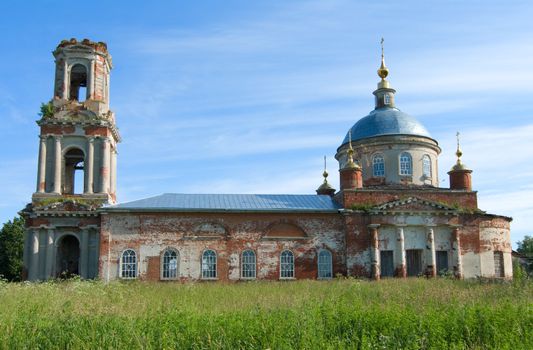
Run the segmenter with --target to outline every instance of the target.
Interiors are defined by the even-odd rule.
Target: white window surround
[[[217,256],[215,251],[210,249],[206,249],[202,254],[201,261],[201,279],[217,279]]]
[[[427,178],[431,178],[432,168],[431,164],[431,160],[430,156],[426,154],[422,158],[422,164],[423,172],[423,176]]]
[[[412,157],[410,153],[406,152],[402,152],[399,157],[399,174],[402,175],[408,176],[412,175]]]
[[[179,275],[179,267],[180,257],[179,253],[176,249],[172,248],[168,248],[163,251],[161,258],[161,280],[174,280],[178,279]]]
[[[254,251],[252,250],[244,250],[241,255],[241,278],[244,279],[255,279],[256,277],[256,255]]]
[[[294,254],[289,250],[284,250],[280,255],[280,279],[295,279],[294,258]]]
[[[125,279],[133,279],[137,278],[138,267],[137,262],[137,255],[134,249],[126,249],[121,253],[120,260],[120,278]]]
[[[382,154],[376,154],[372,157],[373,175],[375,177],[384,177],[385,175],[385,167],[384,158]]]

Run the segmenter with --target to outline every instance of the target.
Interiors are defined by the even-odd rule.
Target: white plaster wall
[[[505,228],[497,227],[480,227],[480,248],[481,276],[490,278],[495,277],[494,256],[494,251],[499,251],[503,252],[504,268],[504,275],[509,278],[512,277],[512,263],[510,241],[510,230]]]
[[[387,183],[400,183],[411,176],[412,183],[420,185],[427,184],[435,186],[439,186],[438,175],[438,155],[440,151],[434,143],[428,140],[424,140],[420,138],[416,138],[416,142],[407,142],[414,137],[404,136],[393,136],[388,138],[384,138],[380,137],[361,141],[353,144],[354,150],[354,157],[358,162],[362,168],[363,179],[366,180],[373,177],[373,166],[372,159],[375,154],[382,154],[384,158],[385,168],[385,178]],[[399,158],[402,152],[407,152],[411,154],[412,160],[412,176],[400,175],[399,162]],[[423,168],[422,157],[428,155],[431,161],[431,177],[427,178],[423,176]],[[345,146],[337,153],[336,158],[339,162],[339,169],[343,168],[347,161],[347,146]]]
[[[481,276],[480,259],[480,255],[473,252],[468,252],[464,254],[462,256],[463,278],[467,279],[474,278]]]

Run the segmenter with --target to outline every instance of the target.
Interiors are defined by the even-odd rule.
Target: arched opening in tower
[[[57,277],[62,278],[70,278],[75,275],[79,275],[79,268],[80,252],[79,241],[75,236],[71,235],[64,235],[60,240],[58,245],[56,267]]]
[[[81,64],[76,64],[71,68],[70,81],[70,94],[69,99],[78,101],[83,102],[87,97],[87,70],[85,66]]]
[[[79,149],[70,149],[65,155],[65,178],[63,194],[80,194],[84,192],[84,153]]]

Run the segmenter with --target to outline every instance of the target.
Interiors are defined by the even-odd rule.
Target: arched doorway
[[[75,236],[71,235],[64,235],[60,240],[58,244],[57,251],[57,277],[62,278],[69,278],[75,275],[79,275],[79,266],[80,254],[79,241]]]

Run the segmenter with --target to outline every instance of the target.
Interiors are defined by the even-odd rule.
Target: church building
[[[121,140],[109,99],[110,74],[113,64],[105,42],[62,40],[55,50],[55,81],[53,98],[42,110],[42,118],[37,121],[40,131],[36,189],[31,201],[21,213],[27,219],[24,249],[24,278],[33,281],[77,275],[84,279],[100,279],[106,281],[121,279],[196,281],[330,279],[336,276],[352,276],[378,280],[393,277],[453,275],[457,278],[512,278],[510,227],[511,218],[487,213],[478,208],[476,191],[472,191],[472,170],[463,164],[458,139],[456,164],[447,164],[450,188],[439,188],[438,159],[441,149],[425,127],[414,118],[396,107],[394,90],[386,78],[389,72],[382,57],[378,73],[380,80],[375,91],[375,108],[349,128],[335,155],[339,165],[340,181],[338,192],[327,181],[328,173],[324,170],[323,181],[314,194],[303,195],[281,194],[198,194],[166,193],[135,201],[116,204],[117,147]]]

